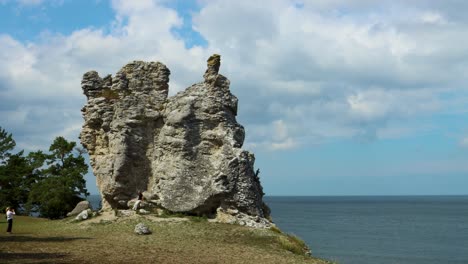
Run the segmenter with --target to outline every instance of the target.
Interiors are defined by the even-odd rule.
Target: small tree
[[[23,150],[13,155],[12,151],[16,144],[11,134],[0,128],[0,202],[1,200],[0,210],[4,211],[5,207],[11,206],[19,210],[17,211],[21,213],[27,200],[29,191],[31,190],[31,185],[35,183],[37,178],[37,169],[42,166],[44,159],[42,152],[35,152],[31,153],[27,156],[24,156]]]
[[[2,201],[2,207],[11,206],[18,209],[19,212],[22,212],[27,201],[29,192],[30,192],[32,184],[36,182],[37,176],[35,172],[36,167],[30,163],[29,157],[24,157],[22,151],[16,154],[12,154],[3,166],[0,166],[0,183],[1,187],[0,192],[0,201]]]
[[[14,197],[10,189],[11,186],[13,186],[11,177],[8,175],[11,175],[9,165],[8,167],[9,158],[12,154],[11,152],[14,148],[16,144],[12,137],[11,133],[9,133],[0,126],[0,200],[3,204],[0,204],[0,209],[3,213],[6,206],[14,206],[16,207],[18,203],[12,203],[12,197]]]
[[[11,151],[13,150],[16,145],[11,133],[9,133],[1,127],[0,128],[0,161],[3,165],[5,163],[7,158],[11,155]]]
[[[41,170],[39,180],[33,185],[29,194],[28,203],[28,207],[33,211],[39,212],[41,216],[54,219],[64,217],[66,213],[72,210],[77,202],[81,201],[83,196],[90,195],[87,191],[84,176],[88,172],[88,167],[81,152],[74,151],[76,144],[75,142],[69,142],[62,137],[57,137],[49,148],[50,154],[46,155],[46,162],[47,168]]]

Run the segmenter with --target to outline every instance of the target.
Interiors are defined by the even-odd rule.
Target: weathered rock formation
[[[139,191],[143,192],[146,201],[158,208],[163,208],[173,212],[214,215],[220,210],[226,212],[232,210],[264,219],[269,213],[262,200],[263,192],[258,176],[254,171],[254,155],[242,149],[245,134],[244,129],[236,120],[238,99],[229,91],[230,80],[218,73],[220,65],[220,55],[213,55],[208,60],[208,68],[204,75],[204,81],[196,84],[168,98],[168,85],[170,72],[164,64],[157,62],[149,62],[135,61],[126,65],[114,76],[99,77],[98,72],[92,71],[83,74],[82,87],[88,101],[82,110],[85,121],[80,136],[82,144],[89,152],[91,163],[103,200],[103,208],[128,208],[128,202],[136,197]]]

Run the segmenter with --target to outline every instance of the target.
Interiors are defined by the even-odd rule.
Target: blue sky
[[[238,120],[246,129],[245,148],[254,152],[266,195],[391,195],[468,194],[468,20],[463,12],[468,9],[468,3],[456,0],[440,1],[365,1],[341,0],[331,1],[283,0],[273,1],[268,5],[252,1],[203,0],[197,1],[49,0],[0,0],[0,125],[14,135],[18,148],[28,151],[47,148],[57,135],[76,141],[83,121],[80,110],[86,101],[80,87],[81,76],[85,71],[96,70],[102,75],[113,73],[128,62],[134,60],[161,61],[171,70],[170,95],[202,80],[206,59],[214,52],[222,55],[221,73],[231,79],[231,91],[240,99]],[[89,190],[93,193],[97,192],[92,174],[86,176]]]

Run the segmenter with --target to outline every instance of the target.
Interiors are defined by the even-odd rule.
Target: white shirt
[[[7,220],[13,219],[13,215],[15,215],[15,212],[9,211],[8,210],[6,214],[7,216]]]

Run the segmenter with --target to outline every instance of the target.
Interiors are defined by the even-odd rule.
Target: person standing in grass
[[[11,234],[12,230],[13,220],[13,215],[15,215],[15,212],[13,208],[7,207],[6,210],[7,221],[8,223],[7,232]]]

